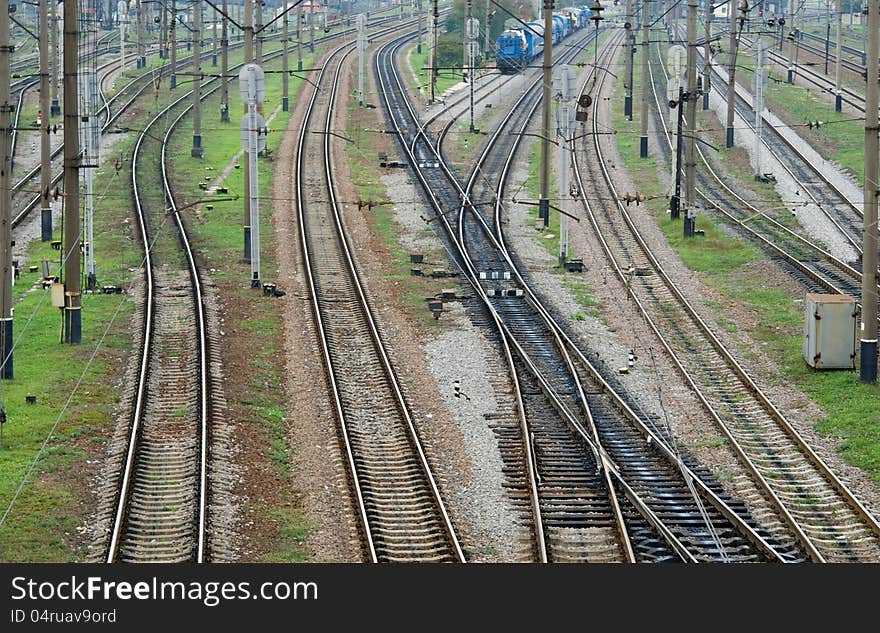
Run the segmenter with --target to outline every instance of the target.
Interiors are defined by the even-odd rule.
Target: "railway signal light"
[[[603,20],[604,18],[601,14],[604,9],[599,1],[600,0],[594,0],[593,4],[590,7],[591,15],[589,19],[595,23],[596,28],[598,28],[599,21]]]
[[[739,8],[740,13],[739,18],[740,26],[740,30],[742,30],[746,21],[748,17],[748,13],[750,9],[748,2],[748,0],[743,0]]]

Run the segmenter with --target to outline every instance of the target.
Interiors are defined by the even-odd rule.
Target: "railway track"
[[[141,244],[144,248],[144,291],[141,351],[133,388],[132,411],[120,460],[122,465],[112,507],[105,511],[110,528],[104,559],[109,562],[206,562],[212,558],[209,508],[210,498],[211,428],[221,420],[225,411],[217,351],[212,345],[207,316],[210,310],[201,274],[168,178],[169,158],[165,152],[175,128],[192,107],[190,91],[160,110],[138,135],[131,161],[133,194]],[[220,88],[216,77],[206,82],[201,98],[205,100]],[[279,57],[281,50],[263,55],[266,61]],[[173,222],[173,231],[164,225]]]
[[[823,214],[860,257],[863,213],[859,205],[849,198],[838,183],[824,173],[820,167],[798,147],[792,131],[769,117],[765,109],[764,117],[766,133],[762,137],[764,150],[777,161],[797,185],[798,195],[802,195],[805,204],[809,204]],[[752,130],[753,107],[751,97],[743,87],[736,84],[735,108],[747,127]],[[713,75],[712,88],[726,99],[727,76],[721,74],[717,66],[712,66]],[[703,66],[702,51],[698,51],[698,65]],[[854,269],[859,267],[859,262],[851,262]],[[726,88],[722,90],[717,87],[722,84]]]
[[[442,172],[419,170],[418,175],[444,228],[456,261],[478,298],[477,304],[497,331],[511,370],[520,412],[519,424],[504,426],[504,444],[519,463],[530,470],[524,479],[529,481],[527,494],[534,521],[537,560],[609,561],[666,560],[768,559],[783,558],[691,470],[663,470],[667,457],[644,452],[644,440],[617,428],[620,416],[604,408],[573,366],[566,350],[567,336],[537,300],[493,232],[466,218],[479,215],[468,202],[460,210],[456,229],[445,216],[448,206],[472,199],[473,178],[462,188],[430,139],[420,130],[416,114],[401,96],[392,61],[396,43],[379,52],[378,74],[387,108],[413,165],[424,164],[432,155],[441,161]],[[503,280],[510,273],[523,285],[527,300],[484,287],[480,273]],[[491,139],[474,172],[497,173],[484,159],[501,135],[509,116]],[[653,458],[655,488],[650,490],[651,470],[644,465]],[[524,96],[534,105],[536,83]],[[687,490],[687,478],[699,488],[698,496]],[[495,270],[478,270],[491,265]]]
[[[876,560],[880,554],[880,525],[815,453],[779,410],[771,402],[688,302],[655,257],[622,203],[616,203],[617,213],[599,212],[584,197],[583,204],[608,259],[652,329],[739,456],[740,460],[774,503],[787,525],[813,561],[857,561]],[[620,200],[603,153],[599,124],[601,99],[595,99],[593,109],[593,138],[588,142],[590,155],[588,160],[581,159],[575,150],[575,174],[582,192],[586,182],[600,183],[610,199]]]
[[[205,562],[208,493],[207,472],[212,380],[208,360],[209,337],[205,318],[205,299],[196,260],[168,179],[166,149],[171,133],[190,108],[186,94],[158,112],[139,135],[132,156],[132,187],[141,241],[144,248],[144,325],[141,356],[128,443],[106,562]],[[174,223],[174,234],[163,226],[171,217]],[[161,142],[150,131],[164,129]],[[151,176],[143,172],[154,170],[158,158],[159,171]]]
[[[695,148],[702,166],[697,173],[698,183],[696,191],[705,204],[719,213],[725,222],[746,237],[753,240],[810,292],[815,292],[851,295],[861,304],[861,272],[816,244],[808,238],[751,202],[724,181],[714,168],[700,145]],[[667,163],[671,160],[673,139],[666,118],[660,114],[665,107],[665,99],[660,96],[667,78],[658,44],[657,54],[649,68],[652,92],[652,113],[656,130],[662,130],[659,146]],[[654,70],[658,66],[664,74],[659,78]]]
[[[353,42],[347,42],[329,54],[318,77],[308,105],[298,143],[295,186],[302,250],[313,312],[356,504],[368,560],[375,562],[465,562],[465,557],[417,433],[408,403],[387,350],[350,247],[333,179],[332,130],[340,124],[340,114],[336,112],[341,74],[349,55],[355,50]],[[316,137],[307,133],[319,126],[324,133]]]
[[[99,80],[99,95],[104,103],[98,114],[103,120],[101,131],[102,135],[114,132],[113,126],[154,84],[155,80],[170,74],[170,66],[166,64],[156,70],[140,74],[126,83],[108,98],[103,91],[103,80]],[[20,209],[13,215],[12,226],[17,227],[41,203],[41,194],[33,194],[33,190],[39,190],[39,180],[41,167],[39,162],[12,186],[14,208]],[[63,173],[60,167],[63,144],[59,144],[51,153],[51,162],[58,167],[50,181],[53,188],[61,181]],[[316,45],[353,33],[355,29],[344,29],[338,32],[315,38]],[[177,59],[178,70],[192,64],[192,56]],[[113,67],[119,62],[114,60],[102,66],[106,76],[113,72]],[[383,24],[395,18],[382,17],[368,24],[375,26]],[[281,55],[280,50],[264,53],[264,59],[273,59]],[[211,59],[212,50],[202,52],[202,60]],[[280,34],[265,38],[265,43],[280,38]],[[230,44],[230,50],[241,48],[243,43]],[[33,81],[24,86],[36,85],[37,81]],[[129,57],[136,57],[138,53],[134,52]],[[124,127],[121,132],[128,131]],[[291,45],[291,51],[296,49]]]

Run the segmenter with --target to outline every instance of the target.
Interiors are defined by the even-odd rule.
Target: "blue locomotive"
[[[537,21],[533,21],[524,26],[520,25],[503,31],[497,40],[496,64],[499,71],[506,74],[514,74],[521,71],[534,59],[543,53],[544,23]],[[589,24],[589,10],[585,7],[572,7],[563,9],[552,16],[552,42],[556,44],[574,32],[585,27]]]

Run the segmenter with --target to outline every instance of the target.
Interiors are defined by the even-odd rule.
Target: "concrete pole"
[[[685,175],[686,181],[685,196],[684,237],[692,237],[694,233],[694,216],[696,211],[695,204],[695,174],[696,170],[695,147],[697,100],[696,38],[697,20],[697,0],[688,0],[687,25],[687,103],[685,135]]]
[[[423,13],[422,0],[418,0],[417,9],[418,22],[418,26],[417,53],[420,55],[422,52],[423,38]],[[487,7],[488,5],[488,0],[487,1]]]
[[[175,90],[177,82],[176,69],[177,71],[177,40],[176,35],[177,13],[177,0],[171,0],[171,14],[170,37],[171,41],[170,46],[170,88]]]
[[[284,14],[282,18],[283,22],[282,40],[283,52],[282,92],[282,111],[289,111],[289,23],[287,10],[288,8],[288,0],[283,0],[282,7]]]
[[[244,0],[244,19],[243,23],[244,39],[244,57],[245,63],[254,63],[254,29],[253,0]],[[244,199],[244,239],[243,258],[245,262],[251,263],[251,205],[249,196]],[[244,190],[250,192],[250,155],[246,152],[242,155],[243,169]],[[247,105],[245,104],[243,113],[247,114]],[[257,160],[254,155],[253,160]]]
[[[842,7],[842,0],[836,0],[836,53],[835,76],[835,110],[839,113],[842,109],[841,80],[842,39],[842,18],[843,14]]]
[[[754,77],[753,100],[754,110],[755,164],[756,162],[755,175],[756,181],[762,177],[761,160],[763,117],[762,115],[764,106],[764,58],[763,41],[759,36],[756,40],[756,59]]]
[[[192,43],[194,80],[193,85],[193,144],[190,156],[197,158],[203,158],[203,153],[201,131],[201,46],[202,8],[201,0],[195,0],[193,4],[193,20]]]
[[[8,16],[9,6],[8,0],[0,0],[0,14],[4,19],[0,20],[0,155],[2,159],[0,166],[0,254],[0,313],[0,379],[13,379],[13,357],[12,282],[13,278],[12,261],[12,226],[11,172],[12,164],[11,149],[12,125],[11,114],[14,107],[11,101],[10,90],[10,69],[11,47]]]
[[[430,102],[432,105],[435,101],[436,76],[437,74],[436,65],[436,53],[439,15],[438,4],[438,0],[432,0],[432,18],[431,33],[430,60],[429,64],[430,72]]]
[[[212,66],[216,67],[218,64],[218,14],[217,10],[212,8],[212,13],[213,17],[212,24]]]
[[[141,0],[137,0],[136,8],[137,16],[137,30],[136,37],[138,57],[138,68],[145,68],[146,64],[145,39],[144,26],[144,9]]]
[[[39,53],[40,75],[40,109],[41,113],[40,132],[41,166],[41,241],[51,241],[53,228],[52,213],[49,191],[51,187],[51,167],[50,162],[51,152],[49,131],[50,101],[50,87],[48,41],[48,3],[55,0],[40,0],[39,7]]]
[[[356,19],[357,29],[358,68],[358,106],[363,108],[364,104],[365,53],[367,46],[367,36],[366,29],[367,19],[365,14],[359,14]]]
[[[228,15],[228,5],[227,0],[223,0],[222,6],[223,12],[222,21],[221,46],[221,122],[229,123],[229,83],[228,72],[229,68],[228,59],[228,47],[229,43],[228,28],[228,20],[225,15]]]
[[[120,36],[120,58],[121,74],[124,75],[126,70],[126,61],[125,46],[127,19],[127,13],[124,13],[119,16]]]
[[[867,20],[866,69],[867,73],[865,111],[865,157],[864,214],[862,280],[862,306],[860,348],[860,378],[863,383],[873,384],[877,382],[878,341],[877,320],[878,208],[878,183],[880,179],[878,168],[878,152],[880,148],[878,137],[878,70],[878,43],[880,27],[880,0],[867,0]]]
[[[314,54],[315,19],[315,13],[314,11],[315,7],[314,0],[310,1],[309,24],[310,38],[309,47],[310,53]]]
[[[302,20],[303,22],[302,4],[298,4],[297,9],[296,35],[297,43],[297,65],[298,71],[302,71],[303,67],[302,60]]]
[[[735,83],[736,62],[738,42],[737,29],[737,4],[732,0],[730,0],[729,8],[730,20],[730,28],[728,74],[727,114],[726,119],[726,147],[731,148],[734,144]]]
[[[159,50],[160,59],[166,59],[168,56],[168,12],[167,7],[163,6],[161,10],[161,25],[160,36],[161,40]]]
[[[263,24],[262,9],[263,0],[253,0],[255,8],[255,25],[256,37],[255,63],[262,66],[263,60],[263,35],[262,28]]]
[[[486,0],[485,7],[484,43],[483,50],[483,58],[487,60],[489,59],[490,40],[490,0]],[[421,20],[418,24],[421,25]]]
[[[59,25],[56,9],[57,4],[55,0],[49,0],[50,4],[50,37],[51,57],[52,61],[51,66],[51,84],[50,88],[52,97],[50,116],[59,116],[61,112],[58,95],[59,91],[58,87],[59,49],[58,33]]]
[[[650,0],[643,0],[642,11],[642,75],[641,98],[641,126],[640,149],[640,158],[648,158],[648,123],[649,119],[650,87],[649,58],[650,53],[649,38],[650,14]]]
[[[474,33],[471,32],[472,22],[472,0],[467,0],[464,27],[464,34],[466,61],[468,70],[469,96],[469,129],[470,133],[474,133],[474,79],[473,38]]]
[[[77,102],[77,55],[79,8],[79,0],[65,0],[63,11],[64,36],[63,40],[64,56],[63,80],[64,122],[64,195],[63,238],[65,307],[64,312],[64,342],[78,345],[81,341],[81,229],[79,205],[79,120]]]
[[[625,57],[625,94],[624,113],[627,120],[632,120],[633,77],[633,55],[632,51],[633,45],[634,0],[627,0],[625,28],[626,32],[625,39],[626,46]]]
[[[714,5],[713,0],[706,0],[706,8],[705,27],[706,39],[704,47],[703,87],[703,110],[709,110],[709,102],[711,75],[711,61],[712,57],[711,52],[711,27],[714,9]]]
[[[549,224],[550,170],[550,123],[552,68],[552,37],[553,25],[552,18],[553,0],[544,0],[544,27],[543,74],[541,148],[539,217],[543,219],[544,227]]]

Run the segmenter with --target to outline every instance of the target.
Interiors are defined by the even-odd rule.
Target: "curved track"
[[[622,536],[621,527],[626,525],[625,540],[633,539],[636,560],[708,560],[729,555],[734,559],[779,558],[778,554],[701,481],[700,493],[708,498],[708,521],[691,492],[669,494],[672,505],[658,504],[657,490],[648,495],[650,485],[629,467],[640,460],[622,458],[626,450],[638,451],[636,442],[628,442],[623,431],[610,440],[607,448],[597,441],[593,426],[601,427],[607,414],[598,402],[589,402],[600,413],[595,415],[578,395],[585,383],[571,375],[571,361],[566,362],[559,329],[547,326],[548,315],[525,284],[526,301],[484,287],[478,268],[492,258],[500,279],[506,271],[524,282],[503,247],[492,239],[492,232],[472,223],[465,241],[444,215],[447,205],[469,200],[470,185],[462,188],[431,140],[419,128],[415,113],[403,98],[392,62],[395,43],[380,51],[378,71],[386,105],[413,164],[422,164],[432,156],[438,158],[444,173],[416,171],[452,244],[455,258],[499,333],[505,348],[519,365],[511,375],[520,388],[518,400],[524,403],[522,449],[537,472],[532,504],[538,533],[547,532],[547,559],[604,560],[613,552],[612,559],[627,560],[622,543],[601,549],[584,537],[604,523],[606,534]],[[613,489],[621,494],[623,521],[614,518],[614,499],[603,480],[613,479]],[[566,496],[578,497],[576,485],[580,487],[580,499],[595,500],[597,511],[591,517],[584,504],[567,504]],[[543,413],[529,407],[523,394],[545,397]],[[686,520],[688,511],[677,504],[690,499],[695,516]],[[593,472],[600,463],[598,480],[586,477],[591,459]],[[459,214],[478,215],[468,201]],[[650,463],[653,468],[666,461],[662,453]],[[656,488],[673,485],[658,475]],[[533,389],[522,390],[522,377],[527,377]],[[675,470],[672,478],[683,482],[681,471]],[[557,359],[555,366],[548,366],[550,353]],[[566,390],[559,379],[575,385]],[[483,165],[482,173],[494,173],[489,166]],[[547,334],[537,336],[538,324]],[[616,450],[619,463],[609,453]],[[545,467],[551,477],[543,480]],[[496,133],[489,145],[500,138]]]
[[[584,199],[584,205],[608,258],[647,320],[688,381],[697,392],[742,461],[779,509],[786,523],[814,561],[876,560],[880,552],[880,525],[815,453],[760,389],[687,301],[651,252],[622,203],[616,203],[617,213],[597,212]],[[582,192],[586,182],[601,183],[612,199],[619,199],[606,162],[597,120],[600,100],[595,99],[593,115],[593,139],[589,142],[591,159],[582,162],[575,151],[575,170]],[[646,274],[628,275],[627,270],[650,271]]]
[[[465,558],[413,422],[413,418],[363,286],[349,243],[333,180],[331,134],[334,124],[340,78],[348,56],[355,50],[351,42],[334,50],[325,62],[312,93],[299,138],[296,173],[297,208],[304,261],[315,320],[356,503],[368,559],[374,562],[465,562]],[[307,133],[320,124],[324,129],[321,142]],[[320,200],[326,193],[330,204]],[[324,170],[313,169],[320,164]]]

